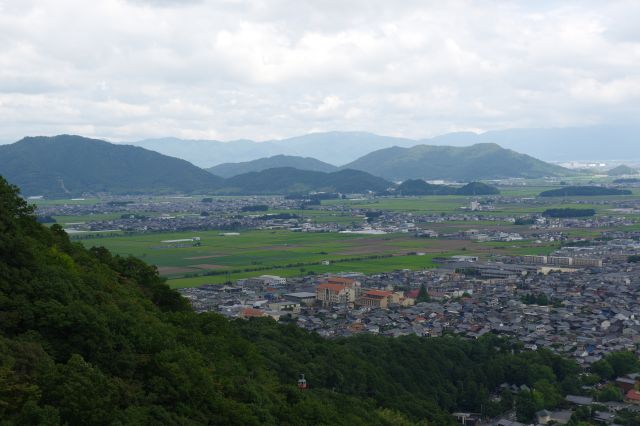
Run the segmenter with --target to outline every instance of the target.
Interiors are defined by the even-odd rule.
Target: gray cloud
[[[71,133],[120,140],[172,135],[189,138],[266,139],[322,130],[363,130],[409,137],[425,137],[450,131],[533,126],[547,127],[634,121],[640,111],[640,36],[637,30],[638,4],[631,1],[589,2],[540,2],[462,1],[443,2],[366,0],[309,2],[289,0],[241,1],[104,0],[100,2],[28,0],[0,0],[0,140],[15,140],[25,135]]]

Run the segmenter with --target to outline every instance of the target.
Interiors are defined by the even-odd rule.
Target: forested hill
[[[410,179],[401,183],[396,190],[403,195],[459,195],[470,196],[493,195],[501,193],[496,187],[480,182],[471,182],[461,187],[454,187],[446,185],[430,184],[420,179]]]
[[[337,170],[338,168],[332,165],[310,157],[306,157],[282,155],[275,155],[275,156],[257,159],[252,161],[235,163],[225,163],[206,169],[212,174],[226,178],[250,172],[259,172],[264,170],[273,168],[290,167],[302,170],[318,171],[323,172],[332,172]]]
[[[86,193],[108,192],[117,194],[152,193],[203,192],[210,191],[221,179],[183,160],[167,156],[138,147],[112,144],[104,141],[69,135],[61,135],[53,137],[33,137],[25,138],[13,144],[0,146],[0,173],[19,186],[25,195],[45,195],[53,197],[63,197],[76,196]]]
[[[541,192],[538,196],[545,197],[549,197],[586,196],[597,196],[620,195],[631,195],[632,191],[624,189],[611,188],[596,186],[569,186],[565,187]]]
[[[486,143],[463,147],[419,145],[409,148],[395,147],[378,150],[364,156],[343,167],[360,170],[392,180],[419,179],[428,179],[476,180],[506,178],[536,178],[546,176],[555,176],[571,174],[571,171],[501,147],[491,143]]]
[[[326,173],[318,171],[302,170],[290,167],[281,167],[268,169],[258,172],[249,172],[226,179],[220,184],[221,188],[216,191],[220,194],[272,194],[305,193],[312,191],[328,192],[359,193],[370,191],[383,192],[394,185],[382,178],[374,176],[368,173],[356,170],[342,170],[330,173]]]
[[[389,338],[372,335],[326,341],[293,325],[279,325],[271,320],[229,321],[216,314],[196,314],[178,294],[167,287],[154,268],[137,259],[114,256],[102,248],[85,249],[78,243],[72,243],[58,225],[46,228],[35,221],[32,210],[18,195],[17,190],[0,177],[0,417],[3,425],[47,424],[90,425],[125,424],[330,425],[408,425],[412,424],[455,425],[449,411],[460,410],[494,415],[515,405],[522,415],[532,416],[536,409],[560,405],[564,392],[580,392],[579,366],[545,351],[520,352],[520,347],[488,335],[475,342],[451,337],[427,339],[415,337]],[[503,393],[500,401],[492,401],[489,395],[502,383],[527,384],[534,392]],[[295,385],[299,373],[305,373],[311,388],[301,392]]]

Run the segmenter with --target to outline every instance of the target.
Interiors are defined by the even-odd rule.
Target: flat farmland
[[[467,207],[472,200],[486,197],[456,196],[416,196],[414,197],[386,197],[369,200],[354,199],[350,200],[326,200],[322,202],[322,206],[337,206],[342,205],[354,208],[424,214],[440,214],[465,213],[460,207]],[[541,214],[545,209],[569,208],[594,209],[598,214],[615,215],[625,215],[625,214],[613,211],[613,207],[609,203],[616,201],[631,201],[640,198],[635,190],[633,195],[621,196],[573,197],[558,197],[540,198],[541,204],[498,203],[494,204],[495,210],[479,212],[474,213],[480,216],[512,216],[536,214]],[[532,197],[549,188],[541,187],[535,187],[535,189],[501,189],[503,195],[513,196],[517,194],[524,197]]]
[[[275,231],[248,231],[235,235],[221,235],[220,231],[159,233],[129,236],[83,239],[82,243],[87,247],[103,246],[117,254],[134,256],[157,266],[161,275],[169,279],[169,284],[174,287],[201,285],[207,283],[216,283],[269,273],[285,276],[301,276],[312,271],[316,273],[352,271],[367,273],[383,272],[395,269],[420,269],[433,266],[433,257],[460,254],[476,254],[487,257],[493,254],[550,251],[551,247],[541,246],[528,242],[499,246],[462,240],[420,239],[407,234],[370,235],[329,233],[302,233],[279,230]],[[189,242],[165,242],[192,238],[201,237],[201,246],[194,246]],[[329,261],[329,265],[323,265],[322,261]]]

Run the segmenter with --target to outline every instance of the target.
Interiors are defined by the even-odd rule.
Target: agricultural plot
[[[462,207],[467,207],[471,201],[480,197],[460,196],[418,196],[414,197],[386,197],[369,200],[329,200],[323,201],[323,206],[334,206],[343,205],[351,208],[355,208],[426,214],[438,214],[463,213]],[[566,208],[575,208],[594,209],[599,214],[615,215],[624,213],[614,211],[610,205],[605,202],[638,200],[640,194],[635,189],[634,194],[627,196],[572,197],[557,197],[543,198],[539,204],[498,203],[494,205],[495,210],[480,212],[475,212],[480,216],[505,216],[524,215],[540,213],[547,209]],[[503,196],[534,197],[550,187],[534,187],[525,189],[517,188],[501,189]]]
[[[433,266],[432,259],[439,256],[448,256],[456,254],[477,254],[487,258],[493,254],[515,254],[521,251],[551,251],[550,247],[527,242],[505,247],[462,240],[419,239],[407,234],[366,235],[331,233],[301,233],[286,231],[250,231],[224,236],[218,231],[201,232],[151,234],[81,240],[87,246],[103,246],[115,253],[123,255],[133,255],[158,266],[160,274],[168,278],[171,286],[184,286],[223,282],[249,276],[271,273],[286,276],[297,276],[309,273],[356,271],[367,273],[381,272],[396,269],[420,269]],[[201,238],[199,246],[186,242],[175,243],[171,241],[189,239],[196,236]]]

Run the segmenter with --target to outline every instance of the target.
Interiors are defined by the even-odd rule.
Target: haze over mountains
[[[445,134],[434,138],[421,140],[421,143],[440,145],[463,146],[480,143],[495,143],[503,147],[527,154],[545,161],[575,161],[640,160],[640,125],[603,125],[584,127],[523,129],[511,129],[487,132],[479,134],[467,132]]]
[[[363,132],[338,132],[316,133],[285,139],[260,142],[241,140],[227,142],[204,140],[183,140],[174,138],[151,139],[129,143],[169,155],[184,159],[205,168],[224,163],[244,162],[280,154],[295,156],[311,157],[338,166],[342,166],[376,150],[395,146],[410,147],[421,144],[434,145],[465,146],[481,143],[496,143],[503,147],[547,161],[596,161],[628,159],[640,162],[640,151],[637,147],[640,142],[640,126],[633,125],[583,127],[538,129],[511,129],[487,132],[479,134],[467,132],[451,133],[428,139],[417,140],[384,136]]]
[[[185,159],[200,167],[206,168],[225,163],[243,162],[283,154],[283,155],[309,157],[338,166],[345,164],[375,150],[392,146],[412,146],[420,143],[415,140],[376,135],[371,133],[361,132],[328,132],[326,133],[316,133],[279,140],[260,142],[241,140],[226,142],[206,140],[184,140],[173,138],[151,139],[129,143],[159,152],[163,154]]]

